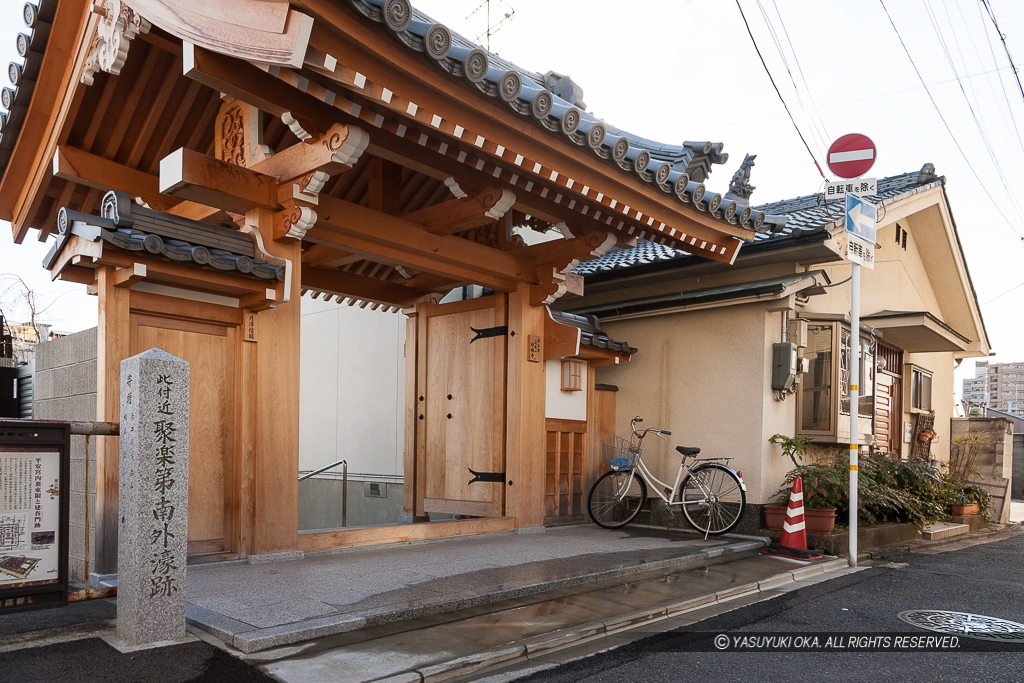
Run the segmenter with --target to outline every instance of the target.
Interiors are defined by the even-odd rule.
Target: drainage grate
[[[940,610],[912,610],[899,613],[898,617],[905,622],[917,627],[935,632],[958,635],[976,639],[1004,642],[1024,642],[1024,624],[993,617],[968,613]]]

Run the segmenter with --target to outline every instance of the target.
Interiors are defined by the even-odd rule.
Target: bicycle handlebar
[[[661,430],[652,428],[646,429],[641,432],[638,432],[635,425],[644,421],[640,416],[636,416],[631,421],[631,429],[635,435],[642,438],[644,436],[649,432],[653,432],[660,435],[671,435],[673,432],[666,430]]]

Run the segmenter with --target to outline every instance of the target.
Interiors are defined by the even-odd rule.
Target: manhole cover
[[[963,636],[978,639],[1005,642],[1024,642],[1024,624],[993,617],[968,613],[940,610],[912,610],[899,613],[898,618],[916,627],[936,632]]]

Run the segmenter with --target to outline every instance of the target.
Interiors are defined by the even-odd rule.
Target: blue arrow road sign
[[[846,231],[872,244],[876,242],[876,225],[877,207],[854,194],[848,193],[846,197]]]

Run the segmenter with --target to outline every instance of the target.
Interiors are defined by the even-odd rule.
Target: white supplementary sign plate
[[[842,199],[846,194],[851,193],[861,196],[872,196],[877,194],[877,179],[871,178],[862,178],[854,180],[846,180],[834,182],[826,182],[823,192],[824,200]]]

